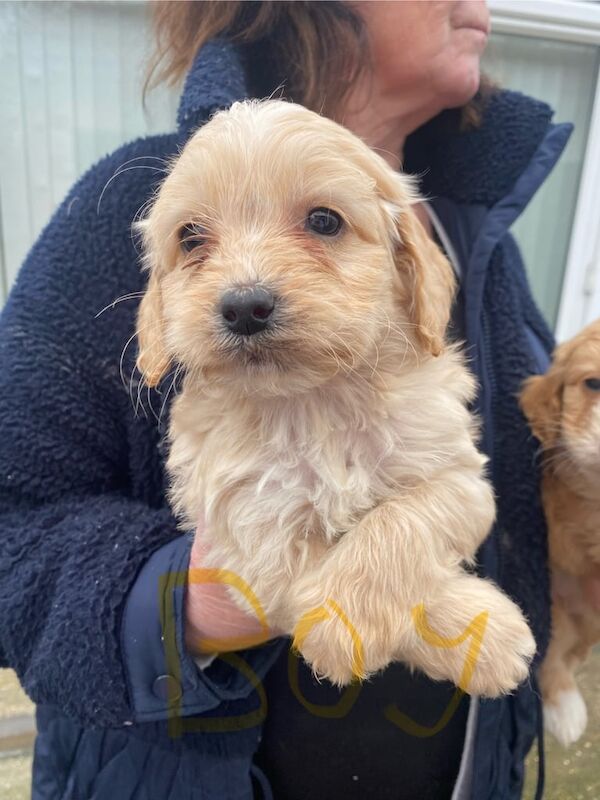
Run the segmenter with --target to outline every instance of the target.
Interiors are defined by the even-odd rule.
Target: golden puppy
[[[400,659],[438,679],[449,679],[479,694],[494,695],[511,690],[526,677],[535,644],[521,612],[496,586],[465,571],[495,517],[492,490],[482,475],[485,460],[475,447],[476,427],[465,406],[474,395],[474,382],[457,350],[443,344],[453,291],[451,268],[419,224],[411,206],[416,200],[412,185],[346,129],[299,106],[279,101],[240,103],[217,115],[196,133],[175,162],[142,226],[149,278],[138,319],[139,368],[150,386],[155,386],[172,363],[185,368],[184,388],[171,407],[169,470],[172,479],[171,500],[186,529],[205,519],[210,565],[232,571],[251,587],[274,627],[289,633],[315,672],[342,686]],[[462,635],[476,616],[467,633],[483,641],[479,649]],[[245,597],[231,589],[241,606],[248,609]]]
[[[543,448],[543,501],[549,529],[549,546],[552,571],[553,635],[549,649],[541,668],[540,679],[544,702],[546,728],[565,746],[577,740],[586,728],[587,709],[575,683],[574,670],[588,655],[590,647],[600,640],[600,611],[585,597],[586,585],[590,580],[600,579],[600,319],[587,327],[573,339],[557,348],[552,365],[546,374],[528,379],[521,397],[522,408]]]

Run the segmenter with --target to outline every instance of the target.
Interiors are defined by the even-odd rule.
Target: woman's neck
[[[341,120],[342,124],[358,136],[375,151],[394,169],[399,169],[402,163],[404,146],[407,135],[401,121],[384,113],[382,108],[378,114],[370,104],[353,110],[348,109],[344,114]]]
[[[414,103],[401,103],[396,96],[391,96],[378,91],[374,83],[365,78],[358,85],[347,100],[344,110],[338,116],[339,122],[358,136],[384,159],[394,170],[401,169],[406,138],[428,119],[426,110],[419,108],[416,112]],[[428,215],[423,205],[418,205],[413,209],[430,236],[432,236],[432,226]]]
[[[397,169],[402,165],[404,145],[406,138],[432,117],[433,110],[427,107],[420,98],[412,97],[409,92],[398,93],[387,91],[379,85],[376,76],[365,73],[346,100],[342,112],[336,115],[342,124],[365,141],[373,149],[378,152],[393,168]]]

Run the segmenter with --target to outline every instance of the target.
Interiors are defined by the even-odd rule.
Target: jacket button
[[[158,698],[164,701],[170,702],[174,702],[182,697],[182,688],[178,680],[172,675],[165,674],[158,677],[154,680],[152,687],[153,694]]]

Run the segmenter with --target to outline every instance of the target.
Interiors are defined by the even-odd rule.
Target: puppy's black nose
[[[258,287],[251,288],[239,288],[228,290],[221,299],[221,313],[229,330],[233,333],[246,336],[250,336],[264,330],[267,326],[275,306],[275,300],[273,296],[268,290]]]

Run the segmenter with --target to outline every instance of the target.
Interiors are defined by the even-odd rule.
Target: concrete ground
[[[35,727],[33,719],[33,705],[21,690],[14,674],[8,670],[0,670],[0,799],[5,800],[28,800],[30,793],[31,750],[35,733]]]
[[[589,720],[588,729],[580,741],[566,751],[551,740],[547,740],[547,770],[545,800],[600,800],[600,650],[580,672],[580,686],[588,704]],[[20,689],[13,673],[7,670],[0,670],[0,799],[5,800],[29,800],[30,790],[31,749],[34,735],[33,706]],[[533,751],[528,760],[528,773],[523,800],[533,800],[537,767],[537,754]]]
[[[548,736],[546,740],[546,785],[545,800],[600,800],[600,649],[597,649],[593,656],[578,673],[578,682],[586,701],[589,719],[587,730],[579,741],[567,749],[563,748]],[[537,769],[537,755],[534,748],[528,759],[528,773],[524,800],[533,800],[535,787],[535,776]]]

